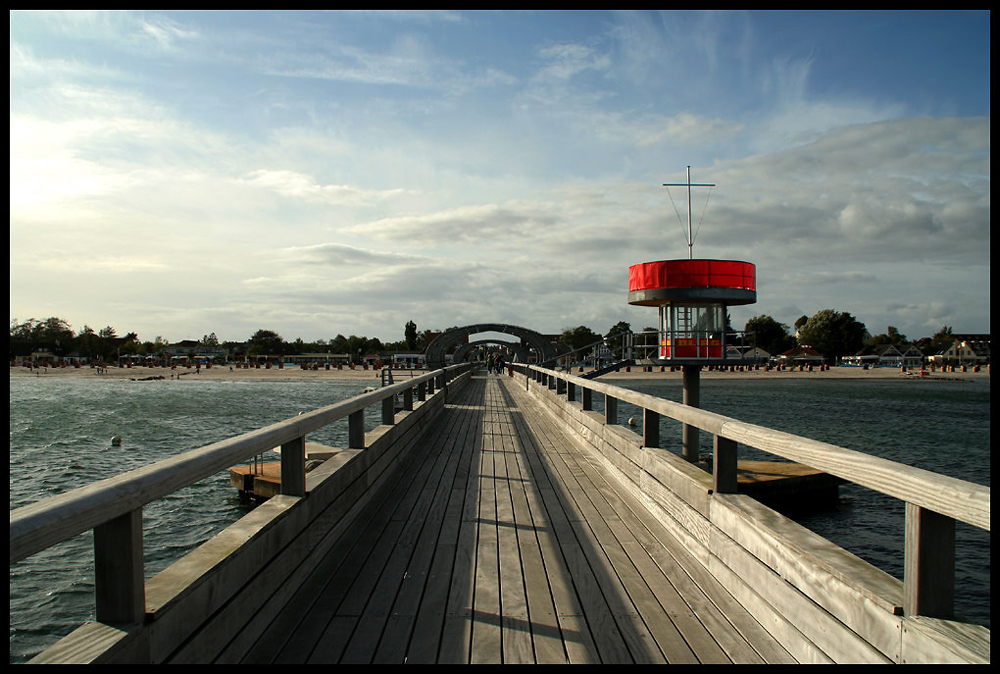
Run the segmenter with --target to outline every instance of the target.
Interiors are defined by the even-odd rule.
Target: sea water
[[[370,382],[353,381],[293,382],[198,381],[195,377],[175,380],[135,381],[120,379],[43,377],[10,379],[10,509],[15,508],[310,411],[358,395]],[[87,532],[11,566],[10,589],[10,662],[23,662],[84,622],[94,618],[93,536]],[[146,577],[152,576],[244,515],[249,507],[230,484],[225,471],[146,506],[143,511]],[[309,440],[333,446],[346,446],[347,423],[345,419],[309,436]],[[111,442],[114,435],[123,439],[119,447]],[[368,428],[379,422],[368,420]]]
[[[180,380],[148,381],[60,378],[10,378],[10,509],[358,395],[368,382],[333,380],[318,382],[252,382]],[[815,379],[701,379],[701,408],[985,485],[990,485],[989,432],[989,378],[959,381],[821,379],[821,373]],[[83,534],[10,567],[10,663],[23,662],[94,616],[92,534]],[[147,577],[153,575],[243,515],[247,510],[223,472],[146,507],[143,513]],[[796,518],[804,525],[899,578],[902,573],[903,504],[849,484],[841,488],[838,508]],[[957,531],[956,609],[965,619],[990,625],[990,534],[959,524]],[[681,381],[617,381],[613,383],[673,400],[681,400]],[[346,444],[346,420],[310,436],[310,440],[338,447]],[[679,445],[679,424],[663,419],[661,446]],[[623,420],[638,413],[623,404],[619,410]],[[711,438],[702,433],[703,453],[711,453]],[[372,409],[367,427],[377,424],[378,409]],[[750,455],[742,447],[740,458],[769,458]],[[122,446],[112,446],[112,436],[122,437]]]

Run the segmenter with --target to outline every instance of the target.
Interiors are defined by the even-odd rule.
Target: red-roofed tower
[[[756,267],[746,261],[694,258],[691,210],[691,188],[696,187],[714,187],[714,184],[696,184],[691,182],[689,166],[686,183],[664,184],[665,187],[678,186],[686,187],[688,194],[688,238],[689,258],[649,262],[632,265],[629,270],[629,304],[658,307],[659,315],[657,362],[661,364],[682,365],[684,375],[684,403],[697,407],[700,401],[700,370],[703,365],[746,363],[739,348],[732,357],[727,358],[729,347],[743,346],[727,343],[733,334],[727,330],[727,309],[731,306],[756,303]],[[684,456],[693,462],[698,460],[698,433],[696,428],[684,426]]]

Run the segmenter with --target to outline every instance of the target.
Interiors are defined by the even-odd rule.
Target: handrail
[[[543,373],[550,377],[604,394],[665,416],[708,432],[817,469],[853,483],[937,512],[990,532],[990,488],[980,485],[812,439],[744,422],[719,414],[590,379],[529,365],[525,368]]]
[[[304,448],[306,435],[338,420],[348,418],[348,444],[351,449],[365,449],[364,411],[367,407],[382,404],[382,425],[396,424],[395,398],[401,393],[404,411],[413,411],[414,393],[422,401],[471,368],[467,363],[432,371],[398,384],[381,388],[236,437],[226,439],[132,471],[18,508],[10,513],[10,564],[14,563],[88,530],[94,530],[96,617],[99,622],[117,624],[140,622],[145,609],[142,539],[142,509],[145,505],[271,449],[281,446],[282,493],[293,496],[305,495],[305,471]]]
[[[245,434],[224,440],[16,509],[10,513],[10,563],[14,563],[53,545],[161,498],[252,457],[303,437],[331,423],[362,411],[366,408],[439,379],[448,372],[468,367],[460,365],[435,371],[297,416]]]
[[[529,365],[514,366],[526,376],[526,386],[533,378],[573,401],[578,389],[584,410],[590,409],[591,394],[596,391],[606,397],[606,424],[614,426],[618,399],[644,409],[644,446],[658,446],[658,414],[708,432],[714,436],[713,477],[715,493],[731,493],[737,490],[736,445],[740,443],[805,465],[905,502],[904,614],[950,618],[953,608],[954,580],[954,521],[960,521],[990,532],[990,487],[980,485],[834,445],[744,422],[725,416],[590,379]]]

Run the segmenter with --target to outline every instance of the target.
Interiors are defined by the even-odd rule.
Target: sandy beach
[[[63,377],[144,380],[157,379],[192,380],[283,381],[361,380],[379,382],[381,377],[380,370],[357,368],[306,370],[299,367],[287,366],[283,368],[241,368],[215,365],[211,367],[181,367],[171,368],[142,366],[95,368],[88,366],[55,368],[51,367],[31,368],[16,366],[10,367],[10,377]],[[426,370],[394,370],[394,377],[398,380],[412,373],[421,374]]]
[[[216,365],[210,368],[178,367],[174,369],[142,366],[126,367],[111,367],[100,370],[89,366],[56,368],[50,367],[31,368],[20,366],[10,366],[10,377],[62,377],[143,380],[158,379],[173,380],[298,381],[350,380],[378,382],[382,379],[378,369],[353,368],[306,370],[299,367],[243,368]],[[988,378],[990,373],[989,367],[981,367],[977,373],[970,366],[964,373],[957,367],[954,371],[928,370],[923,374],[918,370],[901,371],[895,368],[832,367],[828,369],[749,369],[734,371],[703,368],[701,375],[703,379],[759,379],[764,378],[787,379],[799,378],[822,379],[880,379],[915,378],[950,380],[970,380]],[[647,371],[639,365],[628,369],[603,375],[600,379],[608,382],[642,379],[679,379],[683,376],[679,370],[660,372],[659,366]],[[396,383],[407,377],[423,374],[426,370],[392,370]],[[573,374],[584,375],[590,368],[574,369]]]

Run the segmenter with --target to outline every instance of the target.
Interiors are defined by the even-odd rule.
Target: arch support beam
[[[557,355],[557,348],[542,334],[523,327],[505,324],[486,323],[454,328],[441,334],[429,344],[425,356],[429,367],[434,370],[445,366],[445,356],[453,345],[471,335],[486,332],[498,332],[515,336],[521,339],[537,356],[539,363],[544,363],[555,359]]]

